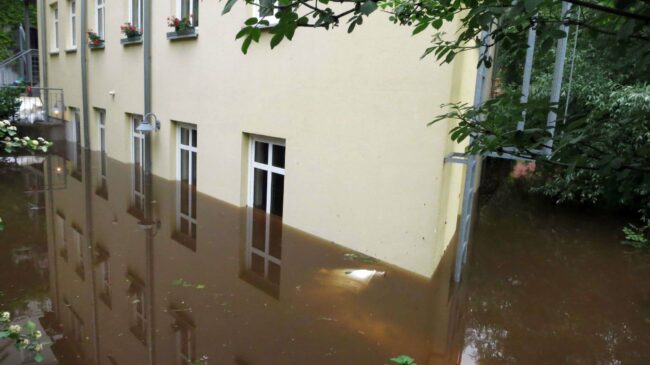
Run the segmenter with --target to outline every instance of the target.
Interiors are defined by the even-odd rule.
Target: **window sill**
[[[77,52],[77,48],[75,47],[71,48],[69,48],[65,49],[65,53],[75,53]]]
[[[105,46],[104,44],[97,45],[91,44],[89,44],[88,47],[91,51],[96,50],[104,50]]]
[[[50,56],[58,56],[60,52],[60,50],[56,49],[54,50],[50,50],[49,53]]]
[[[142,44],[142,36],[138,36],[136,37],[132,37],[122,38],[120,41],[120,43],[124,46],[134,45],[138,44]]]
[[[183,31],[179,32],[178,31],[168,32],[167,35],[167,39],[171,41],[189,39],[194,39],[198,38],[198,33],[196,29],[192,29],[190,30]]]

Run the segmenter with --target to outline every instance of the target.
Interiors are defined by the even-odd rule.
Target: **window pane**
[[[180,152],[180,181],[187,183],[189,183],[189,151],[181,149]]]
[[[192,145],[193,147],[197,147],[197,130],[195,129],[193,129],[191,133],[192,135]]]
[[[254,153],[255,155],[254,159],[255,161],[260,163],[267,164],[268,162],[268,143],[260,142],[255,142],[255,149]]]
[[[196,174],[197,170],[197,154],[196,152],[192,152],[191,155],[192,159],[191,160],[191,184],[195,186],[197,182]]]
[[[189,1],[191,0],[181,0],[181,18],[188,17],[189,17]]]
[[[181,144],[185,145],[189,145],[189,130],[186,128],[181,127],[180,129],[181,137]]]
[[[277,167],[284,168],[285,166],[285,147],[283,146],[277,145],[273,145],[273,159],[272,164]]]
[[[252,247],[257,248],[258,250],[266,252],[265,247],[266,223],[266,213],[258,210],[253,212],[252,233]]]
[[[253,207],[266,211],[266,207],[267,195],[266,191],[267,187],[267,172],[263,170],[258,169],[254,169],[254,196]]]
[[[272,174],[271,197],[271,213],[281,217],[283,212],[283,195],[284,179],[284,175],[274,173]]]
[[[264,276],[264,259],[260,256],[256,254],[252,254],[251,261],[251,270],[255,273],[260,274],[258,275]]]
[[[199,0],[192,0],[193,2],[193,10],[192,14],[193,24],[194,26],[198,26],[199,24]]]

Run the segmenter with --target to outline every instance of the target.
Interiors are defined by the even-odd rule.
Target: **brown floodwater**
[[[138,167],[82,153],[69,161],[56,157],[20,161],[25,166],[0,168],[0,215],[8,226],[0,235],[0,310],[9,310],[18,320],[33,319],[47,334],[46,364],[146,364],[275,365],[306,364],[367,365],[389,364],[389,358],[406,353],[420,365],[473,364],[650,364],[650,254],[619,245],[621,220],[600,213],[551,206],[504,188],[481,200],[468,263],[460,287],[451,282],[454,251],[450,246],[433,278],[426,278],[284,225],[278,218],[213,199],[176,182],[153,178],[150,193],[141,192]],[[0,364],[22,364],[27,356],[0,342]]]

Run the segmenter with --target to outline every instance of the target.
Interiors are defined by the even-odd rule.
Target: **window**
[[[176,338],[177,336],[177,349],[178,365],[190,365],[194,364],[194,338],[195,334],[193,328],[187,325],[183,324],[179,326],[178,324]]]
[[[194,27],[199,27],[199,0],[177,0],[177,18],[183,18],[187,17],[190,18]]]
[[[102,39],[105,39],[105,0],[96,0],[96,12],[95,17],[96,15],[95,23],[97,28],[96,31],[97,35]]]
[[[144,210],[144,203],[145,199],[144,192],[144,151],[145,153],[144,145],[145,141],[144,134],[136,129],[142,121],[142,117],[138,115],[131,115],[132,123],[132,145],[133,169],[132,200],[133,208],[137,214],[141,214]]]
[[[51,5],[52,16],[53,20],[53,34],[52,47],[53,51],[58,51],[59,47],[59,14],[58,3],[54,3],[56,4]]]
[[[96,193],[106,199],[108,199],[107,180],[107,164],[106,141],[106,133],[105,129],[106,117],[106,111],[102,109],[97,109],[97,114],[99,137],[100,160],[99,179],[99,186]]]
[[[134,26],[140,29],[142,28],[143,10],[143,4],[142,0],[129,0],[129,22]]]
[[[282,224],[285,165],[285,147],[281,141],[256,137],[252,137],[250,147],[249,190],[248,205],[253,208],[248,210],[245,256],[245,270],[259,278],[265,279],[267,285],[262,285],[256,280],[245,277],[255,285],[277,297],[280,283],[282,244]]]
[[[280,142],[254,137],[251,139],[250,154],[251,157],[249,175],[249,194],[248,205],[266,212],[281,217],[283,212],[283,193],[285,170],[285,146]]]
[[[80,181],[82,180],[82,155],[81,132],[81,118],[79,109],[75,108],[70,108],[70,112],[72,116],[72,120],[69,124],[71,128],[66,131],[69,137],[68,140],[72,143],[67,146],[75,148],[71,151],[73,167],[71,170],[71,176]]]
[[[177,230],[181,235],[182,241],[188,241],[188,246],[193,249],[195,248],[193,244],[196,240],[197,214],[196,208],[197,196],[196,186],[197,182],[197,127],[184,124],[179,124],[177,130],[178,145],[177,164],[177,178],[179,182],[177,190],[177,216],[176,226]]]
[[[72,48],[76,48],[76,2],[75,0],[71,0],[69,3],[69,12],[70,16],[69,20],[70,24],[69,23],[70,35],[70,45]]]

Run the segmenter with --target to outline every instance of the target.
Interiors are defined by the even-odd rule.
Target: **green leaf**
[[[284,37],[284,33],[278,33],[273,36],[270,43],[271,49],[273,49],[281,42]]]
[[[250,35],[244,39],[241,49],[244,54],[247,54],[247,52],[252,40],[252,38]]]
[[[44,360],[44,356],[40,353],[37,353],[34,357],[34,359],[35,361],[40,363],[41,362]]]
[[[367,0],[367,1],[363,3],[360,7],[360,13],[365,15],[368,16],[378,8],[377,2],[376,2],[372,0]]]
[[[417,365],[414,359],[406,355],[401,355],[399,356],[391,359],[389,360],[400,365]]]
[[[227,13],[230,12],[230,11],[237,1],[238,0],[227,0],[227,1],[222,12],[222,15]]]
[[[252,17],[248,19],[247,19],[244,24],[248,26],[252,26],[256,24],[257,24],[258,20],[256,17]]]
[[[429,25],[429,23],[425,21],[426,22],[419,23],[415,28],[412,33],[412,35],[415,35],[421,32],[426,29]]]

